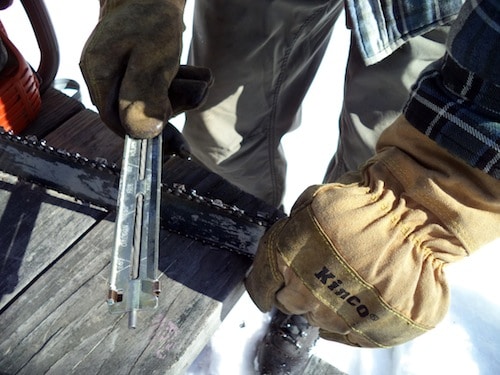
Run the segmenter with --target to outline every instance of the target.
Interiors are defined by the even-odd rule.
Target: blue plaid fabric
[[[411,124],[456,156],[495,178],[500,180],[500,2],[496,0],[469,0],[463,7],[458,18],[451,28],[447,54],[429,70],[419,78],[404,109],[405,116]]]
[[[434,28],[448,23],[456,17],[464,0],[346,0],[346,8],[348,12],[350,23],[360,51],[366,64],[369,65],[378,62],[392,53],[409,39],[430,31]]]

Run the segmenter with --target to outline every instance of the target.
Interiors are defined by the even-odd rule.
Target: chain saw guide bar
[[[104,158],[90,159],[81,154],[54,147],[44,140],[32,135],[16,135],[0,128],[0,170],[27,182],[58,192],[82,203],[104,208],[109,211],[115,211],[117,202],[119,182],[121,169],[114,163],[110,163]],[[186,205],[193,211],[207,212],[214,215],[226,216],[252,226],[260,226],[267,228],[279,219],[285,216],[284,212],[243,191],[190,159],[182,158],[175,155],[164,155],[161,189],[162,193],[160,215],[163,229],[173,231],[188,237],[196,237],[196,232],[184,233],[180,224],[173,229],[168,225],[174,223],[182,215]],[[204,242],[215,244],[209,240],[199,238]],[[168,209],[174,210],[174,214],[168,215]],[[188,224],[189,220],[184,220],[183,224]],[[187,219],[191,214],[186,214]]]
[[[159,227],[172,233],[203,243],[209,248],[223,249],[253,259],[260,239],[273,223],[286,214],[238,188],[191,160],[172,155],[161,155],[161,143],[139,140],[127,141],[128,146],[124,148],[124,159],[121,169],[101,158],[91,160],[82,155],[53,147],[34,136],[20,136],[0,129],[0,170],[22,181],[35,184],[81,202],[117,212],[115,243],[112,255],[112,268],[107,299],[111,311],[120,312],[129,311],[129,326],[135,326],[136,312],[141,308],[155,308],[160,288],[157,281],[158,267],[158,235]],[[132,198],[119,197],[119,189],[130,194]],[[155,171],[157,177],[149,174]],[[160,190],[161,196],[154,195]],[[4,181],[12,183],[10,178]],[[139,157],[139,161],[131,161]]]

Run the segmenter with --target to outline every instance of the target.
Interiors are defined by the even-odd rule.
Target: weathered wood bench
[[[0,237],[2,268],[0,284],[1,299],[0,333],[0,371],[6,373],[44,373],[48,371],[88,373],[182,373],[203,347],[243,291],[242,279],[250,263],[249,259],[165,231],[161,232],[160,266],[162,290],[159,309],[149,312],[140,312],[138,328],[130,331],[123,316],[108,313],[105,302],[114,228],[113,213],[81,204],[4,175],[0,188],[1,221],[4,225]],[[44,95],[42,114],[27,131],[47,140],[49,144],[86,155],[90,158],[99,156],[120,164],[123,142],[102,124],[95,113],[84,108],[75,101],[52,89]]]

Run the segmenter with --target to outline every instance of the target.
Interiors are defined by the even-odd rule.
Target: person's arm
[[[411,122],[403,115],[380,136],[376,155],[356,174],[345,175],[341,182],[309,187],[297,201],[289,217],[275,224],[263,238],[246,282],[249,294],[260,309],[266,311],[275,306],[288,314],[304,314],[312,324],[320,327],[322,337],[355,346],[370,347],[386,347],[401,344],[430,330],[443,318],[449,306],[449,293],[444,270],[446,264],[467,256],[498,237],[500,225],[499,137],[500,133],[500,108],[497,95],[493,97],[458,94],[443,84],[443,76],[453,82],[453,75],[446,71],[448,65],[441,62],[433,73],[435,80],[422,85],[424,77],[419,80],[407,107],[409,111],[418,98],[435,112],[434,120],[451,120],[440,129],[453,141],[466,137],[459,132],[466,128],[479,138],[473,144],[455,148],[442,136],[437,137],[429,116],[413,116]],[[497,0],[484,0],[476,6],[465,5],[452,31],[453,39],[449,45],[449,56],[454,57],[453,48],[460,39],[476,31],[476,38],[468,38],[477,48],[484,49],[499,44],[500,17]],[[499,59],[495,51],[486,75],[472,65],[461,65],[473,75],[468,82],[482,83],[492,90],[498,90]],[[477,39],[479,30],[488,35],[487,39]],[[488,66],[485,61],[475,60],[477,64]],[[450,101],[442,102],[445,93]],[[483,86],[474,85],[471,92]],[[474,152],[457,152],[466,149]],[[435,94],[423,96],[434,90]]]

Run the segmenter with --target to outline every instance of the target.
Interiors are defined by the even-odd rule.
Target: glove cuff
[[[459,240],[469,254],[498,238],[500,225],[500,181],[459,159],[430,139],[411,125],[404,116],[400,116],[381,136],[377,145],[377,150],[381,155],[380,162],[398,182],[404,192],[427,211],[434,214]]]

